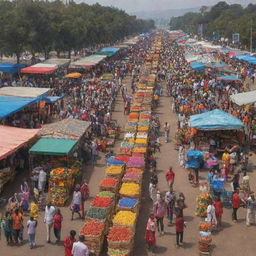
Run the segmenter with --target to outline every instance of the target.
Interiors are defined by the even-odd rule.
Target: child
[[[181,215],[183,214],[181,214],[176,217],[176,247],[178,248],[183,245],[183,237],[184,227],[186,227],[183,216]]]

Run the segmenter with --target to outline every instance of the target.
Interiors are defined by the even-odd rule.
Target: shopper
[[[246,221],[246,225],[249,226],[253,224],[255,224],[256,216],[256,201],[254,192],[251,192],[250,195],[247,200],[247,208]]]
[[[233,210],[232,215],[232,219],[236,224],[237,220],[237,211],[240,206],[240,202],[239,189],[238,189],[233,193],[232,198],[232,206]]]
[[[66,256],[72,256],[72,249],[73,245],[76,241],[75,235],[76,237],[76,231],[72,230],[70,232],[70,236],[66,237],[64,241],[65,255]]]
[[[82,217],[80,213],[80,207],[82,200],[82,196],[80,190],[80,186],[77,184],[75,188],[75,191],[73,193],[73,197],[72,201],[71,206],[72,215],[71,220],[73,220],[74,213],[77,213],[81,219],[81,217]]]
[[[79,237],[79,241],[74,243],[72,249],[72,256],[89,256],[89,252],[88,248],[85,244],[85,242],[84,244],[85,239],[84,235],[80,235]]]
[[[176,218],[176,246],[177,248],[183,245],[183,241],[184,227],[186,227],[185,224],[184,219],[182,215],[178,215]]]
[[[89,187],[87,183],[84,183],[80,188],[81,195],[82,197],[81,204],[81,208],[82,218],[86,217],[85,216],[85,210],[84,206],[85,202],[89,197],[90,193]]]
[[[6,212],[5,215],[5,217],[2,224],[4,232],[6,239],[7,245],[9,245],[13,242],[12,235],[12,218],[9,212]]]
[[[168,171],[166,173],[166,179],[168,187],[169,188],[173,188],[173,186],[175,178],[175,172],[174,174],[173,170],[171,166]]]
[[[36,245],[35,240],[36,230],[37,226],[37,222],[33,217],[29,217],[31,218],[27,221],[27,231],[29,239],[29,243],[30,249],[33,249],[35,246]]]
[[[47,238],[47,242],[50,243],[51,241],[51,232],[53,225],[53,220],[55,212],[55,207],[51,205],[50,201],[45,208],[45,210],[44,223],[46,224]]]
[[[171,187],[170,190],[171,191],[166,192],[165,199],[165,201],[167,205],[167,214],[170,226],[172,223],[173,219],[174,209],[175,205],[176,197],[175,193]]]
[[[61,230],[63,217],[59,208],[56,211],[56,212],[53,219],[53,224],[54,234],[56,238],[56,243],[60,242],[61,236]]]
[[[156,227],[155,220],[153,212],[149,217],[146,228],[146,232],[145,239],[148,246],[148,249],[153,251],[152,252],[154,253],[154,249],[156,244],[156,239],[155,235]]]
[[[213,201],[211,200],[210,199],[209,204],[207,208],[207,216],[206,220],[207,222],[212,224],[215,225],[216,225],[217,221],[216,217],[215,208],[213,204]]]
[[[163,221],[164,217],[165,216],[167,211],[167,207],[166,203],[162,197],[160,195],[160,199],[157,200],[154,205],[154,215],[156,219],[158,232],[162,235],[164,234],[164,225]]]
[[[223,211],[223,205],[220,199],[220,196],[219,196],[214,200],[213,205],[215,208],[215,212],[217,223],[217,228],[220,228],[221,227],[221,223]]]
[[[20,238],[20,234],[21,230],[23,227],[23,216],[18,209],[16,209],[12,216],[12,227],[14,238],[15,243],[17,244],[21,241]]]
[[[47,178],[47,174],[46,173],[42,168],[39,173],[38,182],[38,190],[44,192],[45,190],[46,182]]]
[[[165,122],[164,126],[164,130],[165,142],[167,143],[169,139],[170,129],[170,124],[167,122]]]

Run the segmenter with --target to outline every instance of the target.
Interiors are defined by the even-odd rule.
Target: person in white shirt
[[[37,222],[33,217],[30,217],[30,220],[27,221],[27,231],[29,238],[29,244],[31,250],[36,245],[35,242],[35,236],[36,232]]]
[[[44,223],[46,224],[47,236],[47,242],[50,243],[51,241],[50,239],[52,227],[53,225],[53,220],[55,212],[55,207],[50,204],[52,203],[48,203],[46,207],[45,206],[45,210]]]
[[[39,173],[38,180],[38,187],[39,191],[44,191],[45,189],[47,175],[45,171],[42,169],[41,169]]]
[[[89,252],[88,248],[84,243],[85,238],[84,235],[80,235],[79,237],[79,241],[74,243],[72,249],[72,255],[75,256],[89,256]]]

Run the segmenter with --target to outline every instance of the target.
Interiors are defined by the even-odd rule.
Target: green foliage
[[[187,33],[192,34],[196,34],[198,24],[204,24],[204,37],[211,39],[214,32],[219,34],[222,38],[223,37],[231,39],[233,33],[240,33],[240,39],[242,44],[249,46],[250,34],[250,28],[252,23],[254,43],[254,49],[256,46],[256,4],[250,4],[245,8],[238,4],[229,5],[225,2],[220,2],[207,11],[205,7],[202,7],[200,13],[188,13],[182,16],[171,19],[170,24],[170,29],[180,29]]]
[[[0,0],[0,54],[16,54],[18,62],[20,56],[23,51],[28,50],[34,55],[37,53],[44,53],[46,57],[51,50],[55,50],[59,53],[64,51],[69,53],[73,50],[77,51],[85,47],[93,46],[99,43],[112,43],[125,37],[133,34],[146,32],[154,28],[154,22],[151,20],[144,20],[138,19],[134,16],[130,16],[123,11],[112,7],[104,7],[98,4],[90,6],[84,3],[78,4],[72,1],[67,6],[61,1],[19,0],[12,1]]]

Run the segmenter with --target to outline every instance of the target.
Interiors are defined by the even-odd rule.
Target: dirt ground
[[[188,207],[184,211],[187,227],[184,233],[184,244],[180,249],[175,248],[175,226],[168,227],[165,219],[165,235],[161,236],[157,235],[157,244],[156,255],[167,256],[171,255],[180,256],[194,256],[198,255],[197,243],[198,239],[198,225],[201,219],[195,216],[195,199],[199,192],[199,188],[194,188],[188,183],[186,170],[180,167],[178,163],[178,154],[174,147],[174,142],[165,143],[163,137],[161,137],[161,152],[157,154],[157,162],[159,182],[158,186],[161,192],[167,191],[167,185],[165,179],[165,172],[171,165],[176,173],[174,188],[176,192],[184,192],[186,199],[186,203]],[[231,209],[224,209],[223,220],[223,229],[213,235],[213,247],[212,256],[230,255],[235,256],[240,256],[244,255],[251,256],[255,256],[255,243],[254,238],[256,234],[255,226],[246,227],[245,222],[246,211],[243,209],[238,209],[238,216],[239,220],[237,224],[231,222]],[[46,244],[46,228],[43,222],[43,211],[40,215],[36,238],[37,248],[30,250],[27,241],[26,229],[24,232],[24,244],[17,246],[6,246],[5,239],[3,233],[0,244],[3,251],[0,255],[11,256],[49,256],[64,255],[64,249],[62,244]],[[148,187],[150,174],[147,170],[144,177],[142,203],[139,218],[137,225],[133,256],[142,256],[153,255],[146,250],[144,238],[147,219],[152,207],[152,204],[148,196]],[[90,165],[86,165],[84,176],[89,185],[91,193],[92,198],[99,192],[98,183],[104,176],[105,160],[103,154],[94,168]],[[171,124],[171,137],[173,137],[176,129],[176,116],[171,111],[170,105],[171,101],[169,97],[162,96],[157,110],[162,126],[166,120]],[[64,218],[62,232],[62,240],[66,237],[71,229],[79,231],[83,224],[83,220],[77,219],[71,222],[71,213],[68,206],[61,209]],[[117,99],[113,116],[123,128],[126,122],[127,117],[123,115],[123,102],[119,94]],[[7,187],[3,196],[6,196],[12,192],[18,190],[19,184],[22,179],[21,174],[13,184]],[[253,189],[256,181],[255,173],[250,172],[250,183]],[[121,141],[117,141],[114,148],[117,153]],[[206,172],[199,173],[202,177],[206,177]],[[129,88],[129,78],[124,82]],[[250,160],[252,164],[255,160],[254,154]],[[87,201],[86,209],[90,203]]]

